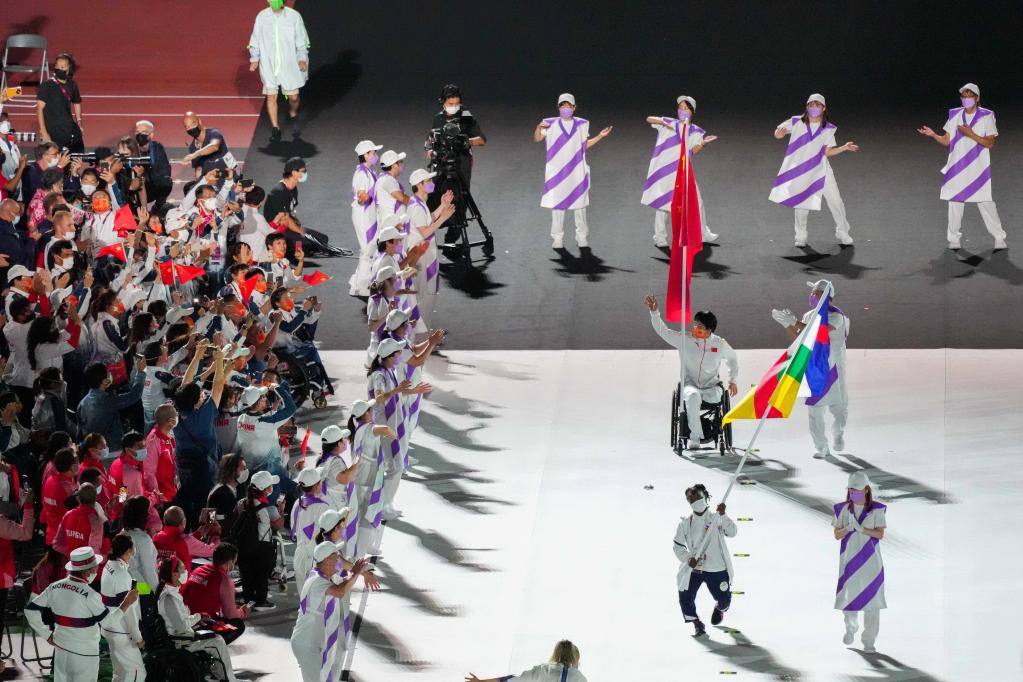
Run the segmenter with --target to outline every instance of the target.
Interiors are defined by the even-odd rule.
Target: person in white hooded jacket
[[[103,636],[108,641],[113,671],[112,682],[145,682],[146,671],[141,652],[143,640],[139,624],[141,613],[137,602],[111,622],[101,625]],[[128,534],[121,532],[111,540],[111,549],[101,575],[101,594],[105,605],[109,607],[120,603],[126,593],[133,589],[133,580],[128,566],[135,551],[134,543]]]
[[[713,625],[720,624],[731,603],[731,586],[734,573],[725,537],[734,537],[737,532],[736,524],[726,515],[724,503],[717,504],[717,516],[709,513],[709,494],[703,484],[696,484],[685,491],[687,500],[692,508],[693,514],[681,518],[676,531],[673,548],[676,556],[681,563],[677,576],[679,599],[685,621],[694,625],[694,637],[705,635],[705,625],[698,617],[695,606],[696,594],[701,584],[706,584],[716,602],[711,619]],[[705,547],[704,542],[708,532],[713,534]]]

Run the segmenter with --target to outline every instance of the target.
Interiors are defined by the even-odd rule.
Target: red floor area
[[[8,2],[0,16],[0,40],[13,33],[37,33],[48,38],[50,63],[62,51],[72,52],[80,66],[75,78],[82,92],[86,146],[112,143],[121,135],[133,132],[134,121],[145,117],[157,125],[157,136],[169,149],[183,148],[187,141],[181,125],[181,114],[190,109],[202,116],[206,125],[221,129],[234,152],[240,159],[250,144],[262,104],[258,74],[248,72],[247,44],[255,14],[262,8],[259,2],[228,0],[222,2],[111,0],[89,4],[66,0],[43,0],[39,2]],[[33,109],[7,107],[18,130],[36,130]],[[26,88],[27,101],[33,100],[34,85]]]

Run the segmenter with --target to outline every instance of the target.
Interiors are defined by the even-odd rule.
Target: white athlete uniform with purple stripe
[[[576,117],[567,120],[556,117],[543,120],[550,125],[540,131],[546,142],[545,180],[541,201],[541,207],[552,209],[552,221],[551,236],[558,244],[563,238],[565,212],[572,209],[576,226],[576,241],[581,246],[587,245],[588,229],[585,209],[589,203],[590,172],[586,157],[589,124],[587,120]]]
[[[320,496],[303,494],[294,504],[291,515],[291,526],[293,538],[296,542],[296,548],[294,553],[293,568],[298,582],[303,582],[313,568],[313,551],[315,547],[316,523],[320,515],[329,508],[328,502]]]
[[[654,148],[642,194],[641,203],[657,210],[655,215],[654,238],[659,245],[668,245],[667,221],[670,211],[680,154],[682,122],[675,118],[663,117],[665,125],[651,124],[657,134]],[[703,144],[706,131],[694,124],[689,124],[686,136],[686,150],[691,160],[693,148]],[[711,233],[706,220],[707,215],[698,183],[697,194],[702,225],[702,230],[705,240]]]
[[[373,422],[379,424],[387,424],[397,433],[398,439],[382,438],[386,459],[385,483],[382,499],[385,509],[392,504],[401,478],[406,468],[407,448],[404,405],[400,395],[396,393],[384,401],[378,400],[373,409]],[[370,376],[370,398],[382,393],[394,390],[400,382],[393,370],[381,367]]]
[[[372,191],[376,213],[376,221],[378,225],[382,224],[385,218],[392,215],[400,215],[403,204],[393,197],[393,193],[399,191],[404,193],[404,188],[398,179],[388,173],[384,173],[377,178]]]
[[[352,182],[352,221],[360,248],[364,248],[367,244],[375,244],[375,237],[377,229],[376,210],[374,198],[374,190],[377,180],[377,176],[373,169],[364,164],[359,164],[354,171]],[[369,196],[369,201],[365,204],[360,204],[357,199],[359,192],[366,192]]]
[[[973,115],[968,115],[963,107],[951,109],[943,129],[949,136],[948,159],[941,171],[943,178],[940,198],[949,202],[947,240],[957,247],[961,239],[961,226],[965,203],[976,203],[980,212],[986,228],[995,239],[1003,242],[1006,236],[992,198],[991,179],[990,150],[962,134],[958,125],[968,125],[979,137],[998,136],[994,112],[978,106]]]
[[[832,525],[836,528],[849,528],[854,530],[840,540],[839,576],[836,589],[835,608],[844,612],[847,632],[852,635],[857,628],[857,612],[864,612],[864,625],[863,642],[865,646],[872,646],[877,637],[879,622],[879,610],[886,607],[884,588],[884,568],[880,551],[880,541],[861,533],[859,529],[877,529],[886,527],[886,506],[874,500],[869,510],[861,505],[854,505],[851,512],[847,501],[835,504]]]
[[[820,210],[822,197],[826,200],[836,223],[836,237],[848,239],[850,228],[834,174],[826,154],[828,148],[834,146],[837,126],[829,122],[822,125],[804,122],[800,116],[793,116],[776,126],[789,134],[789,141],[783,161],[769,196],[770,201],[794,208],[795,212],[795,239],[798,246],[806,243],[808,212]]]
[[[299,610],[291,640],[291,646],[300,668],[303,682],[339,682],[342,678],[345,651],[344,610],[342,600],[325,593],[333,582],[315,569],[304,582],[300,594]]]
[[[418,304],[416,333],[425,333],[430,327],[429,323],[439,289],[439,268],[438,249],[435,238],[436,232],[424,240],[419,229],[426,229],[433,221],[432,214],[424,201],[414,196],[410,202],[408,209],[410,228],[406,243],[407,250],[417,247],[425,241],[428,245],[427,250],[418,260],[417,271],[413,282]]]

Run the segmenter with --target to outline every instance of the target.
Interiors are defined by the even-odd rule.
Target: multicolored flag
[[[688,122],[681,130],[682,145],[670,210],[673,235],[665,309],[666,321],[685,324],[691,320],[690,291],[694,257],[703,248],[702,225],[693,166],[685,142],[689,127]],[[683,312],[682,299],[683,277],[685,281],[685,303]],[[682,257],[682,247],[686,247],[686,258]]]
[[[807,404],[813,404],[825,394],[833,382],[829,380],[829,359],[828,310],[831,297],[829,293],[819,304],[813,319],[780,358],[776,361],[753,389],[723,417],[722,424],[742,419],[779,418],[786,418],[790,415],[797,396],[808,396]]]

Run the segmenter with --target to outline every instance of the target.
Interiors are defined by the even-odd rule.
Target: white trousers
[[[986,202],[975,202],[987,230],[996,240],[1003,240],[1007,237],[999,218],[995,202],[988,201]],[[961,238],[961,227],[965,206],[965,202],[956,202],[948,201],[948,217],[947,238],[948,242],[959,242]]]
[[[416,328],[416,333],[421,335],[426,333],[432,329],[431,322],[435,308],[438,295],[436,292],[425,291],[425,281],[424,287],[419,289],[417,295],[420,316],[420,320]]]
[[[690,432],[690,439],[698,442],[703,439],[704,435],[700,418],[700,412],[701,404],[704,400],[713,401],[708,395],[709,391],[704,391],[692,385],[686,385],[683,390],[682,397],[685,407],[686,414]]]
[[[654,242],[658,245],[669,245],[671,238],[669,226],[670,226],[670,211],[657,209],[655,212],[654,231]],[[707,215],[701,192],[697,185],[697,193],[700,215],[701,217],[703,237],[706,241],[711,233],[707,220]]]
[[[576,229],[575,234],[576,241],[579,246],[586,246],[589,232],[586,214],[586,208],[572,210]],[[551,235],[552,239],[559,241],[563,239],[564,233],[564,225],[566,210],[556,209],[552,209],[552,218]]]
[[[128,635],[104,631],[103,635],[109,645],[111,661],[113,669],[112,682],[143,682],[146,678],[146,672],[143,661],[142,653],[138,647]]]
[[[405,471],[404,458],[404,453],[400,453],[397,457],[393,457],[389,454],[386,456],[391,460],[385,473],[385,479],[382,491],[381,501],[384,509],[392,509],[395,496],[402,477]],[[385,437],[381,439],[388,452],[390,447],[390,440]]]
[[[313,566],[313,553],[314,545],[306,543],[298,543],[294,552],[293,565],[297,584],[302,585],[311,570]]]
[[[849,635],[855,635],[859,627],[859,614],[863,613],[863,629],[861,641],[864,646],[873,647],[876,641],[879,631],[880,609],[866,609],[862,611],[843,611],[846,631]]]
[[[835,231],[836,237],[842,237],[849,236],[850,228],[847,218],[845,209],[831,165],[826,162],[825,169],[825,183],[822,191],[824,199],[835,221]],[[795,240],[799,242],[807,242],[807,221],[810,210],[797,208],[793,211],[795,215]]]
[[[99,669],[99,656],[84,656],[72,653],[60,648],[55,648],[54,657],[53,678],[54,682],[97,682]]]
[[[828,442],[826,434],[825,417],[825,412],[829,410],[833,418],[832,429],[833,440],[842,437],[848,416],[848,402],[840,401],[826,406],[808,406],[809,427],[812,439],[817,452],[826,452],[828,448]]]
[[[219,635],[210,639],[196,640],[188,644],[185,648],[189,651],[194,652],[203,651],[209,653],[213,658],[218,659],[223,663],[224,670],[222,672],[219,665],[215,665],[213,669],[217,674],[226,673],[226,678],[227,682],[237,682],[233,669],[229,651],[226,642]]]
[[[321,676],[322,648],[322,642],[317,646],[310,647],[299,645],[292,639],[292,649],[301,671],[303,682],[320,682]],[[334,680],[341,681],[342,670],[337,669],[342,667],[345,656],[345,638],[340,636],[335,645],[338,649],[335,653],[335,668],[333,676]]]

